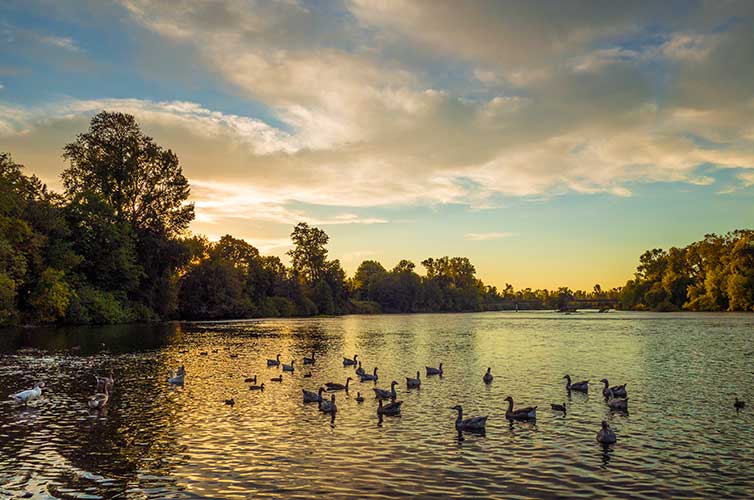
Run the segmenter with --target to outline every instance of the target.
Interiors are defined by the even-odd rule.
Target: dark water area
[[[0,498],[394,498],[412,495],[424,498],[701,498],[752,498],[754,484],[754,314],[700,314],[507,312],[501,313],[377,316],[76,328],[0,330]],[[338,392],[335,420],[302,401],[302,389],[313,390],[328,381],[342,382],[355,371],[342,365],[342,357],[358,354],[368,372],[378,366],[378,382],[352,382],[349,393]],[[373,387],[388,388],[392,380],[398,381],[398,399],[404,401],[402,416],[377,419]],[[629,414],[610,413],[602,396],[599,380],[606,376],[612,384],[628,383]],[[112,370],[116,383],[106,410],[89,410],[86,399],[94,393],[95,375],[107,375]],[[453,405],[462,404],[466,416],[489,416],[485,435],[458,434],[454,428]],[[503,399],[510,394],[519,406],[538,405],[537,423],[507,423]],[[8,397],[44,381],[43,396],[24,407]],[[618,442],[607,449],[594,440],[603,419],[617,432]],[[294,374],[284,373],[282,384],[269,381],[282,371],[265,363],[279,352],[284,363],[296,360]],[[590,394],[567,393],[562,378],[568,372],[575,380],[590,379]],[[167,383],[169,371],[184,363],[187,374],[183,388]],[[250,391],[243,378],[257,374],[266,391]],[[422,388],[408,390],[404,381],[421,370]],[[443,377],[425,377],[424,368],[443,363]],[[496,378],[490,386],[481,381],[488,365]],[[743,411],[733,409],[735,395],[749,402]],[[566,403],[567,415],[550,410],[550,403]],[[310,367],[300,363],[314,351],[317,363]],[[356,402],[357,391],[367,400]],[[234,407],[223,404],[233,397]]]

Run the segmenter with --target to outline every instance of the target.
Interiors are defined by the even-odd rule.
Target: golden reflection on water
[[[603,496],[674,497],[719,494],[745,497],[754,485],[752,446],[751,413],[736,414],[731,403],[734,393],[751,400],[751,317],[746,315],[707,315],[488,313],[460,315],[416,315],[205,323],[148,327],[123,327],[24,331],[0,337],[0,383],[8,394],[27,387],[39,376],[48,383],[43,399],[26,409],[0,403],[0,495],[29,491],[36,495],[146,498],[191,497],[396,497],[409,493],[432,497],[500,497]],[[342,359],[358,353],[367,374],[378,366],[378,382],[354,382],[349,393],[336,392],[338,411],[334,419],[302,401],[302,389],[314,391],[328,381],[344,383],[354,368],[343,368]],[[93,375],[113,368],[117,384],[106,412],[90,412],[84,405],[93,388]],[[630,414],[614,414],[605,409],[598,380],[606,376],[614,383],[629,383]],[[392,380],[398,381],[398,398],[404,402],[401,416],[378,419],[372,387],[388,389]],[[456,434],[454,404],[462,404],[466,416],[489,415],[486,434]],[[509,424],[503,417],[508,394],[521,406],[538,405],[538,422]],[[618,444],[605,450],[594,441],[600,420],[606,419],[619,435]],[[566,393],[562,378],[566,373],[594,384],[589,394]],[[283,373],[283,383],[271,382],[282,370],[265,364],[279,353],[284,364],[296,359],[294,374]],[[168,373],[183,363],[187,373],[183,387],[168,385]],[[257,374],[264,392],[250,391],[243,379]],[[421,371],[422,388],[407,390],[404,381]],[[423,367],[444,364],[444,376],[426,377]],[[550,411],[550,403],[567,403],[567,415]],[[481,382],[488,366],[496,378],[489,387]],[[312,366],[299,364],[314,351],[317,362]],[[367,399],[361,404],[354,400],[358,391]]]

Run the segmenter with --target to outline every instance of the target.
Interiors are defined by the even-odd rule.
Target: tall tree
[[[322,230],[318,228],[310,226],[303,222],[296,225],[291,235],[294,246],[288,253],[292,260],[292,268],[299,274],[306,284],[312,285],[321,279],[326,268],[327,256],[328,253],[326,247],[330,237]]]

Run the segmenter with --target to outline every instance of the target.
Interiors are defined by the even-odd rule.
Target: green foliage
[[[10,278],[7,274],[0,272],[0,326],[7,326],[15,324],[17,320],[18,312],[16,308],[16,284],[14,280]]]
[[[70,303],[72,293],[68,284],[65,280],[65,276],[63,272],[52,268],[48,268],[42,274],[32,290],[29,300],[29,305],[33,308],[34,314],[34,320],[44,323],[49,323],[56,322],[64,318]]]
[[[306,223],[298,223],[290,235],[295,247],[287,253],[292,258],[292,267],[296,270],[303,281],[308,285],[312,285],[319,281],[325,269],[327,260],[327,253],[326,246],[329,240],[328,235],[322,230],[315,227],[311,227]]]

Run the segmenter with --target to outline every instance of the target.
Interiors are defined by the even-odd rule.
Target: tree
[[[296,225],[291,235],[292,240],[294,244],[294,248],[287,253],[292,258],[292,267],[299,274],[306,284],[311,285],[319,281],[325,268],[327,260],[327,249],[325,248],[329,240],[328,235],[322,230],[302,222]]]

